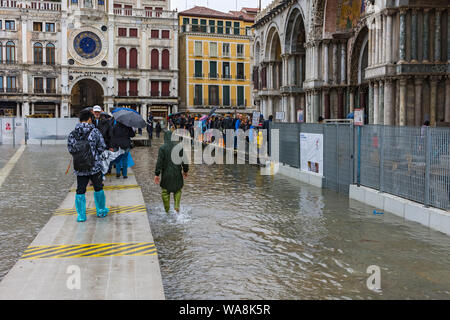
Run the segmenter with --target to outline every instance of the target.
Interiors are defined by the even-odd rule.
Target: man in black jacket
[[[115,152],[120,148],[126,152],[121,155],[114,161],[116,165],[116,177],[120,179],[121,171],[124,179],[127,179],[128,157],[129,151],[131,148],[131,138],[135,136],[134,130],[130,127],[124,125],[114,120],[112,128],[112,134],[111,145]]]
[[[111,142],[112,130],[110,121],[106,119],[101,119],[101,115],[102,109],[100,106],[96,105],[93,108],[94,119],[93,123],[95,127],[99,130],[102,135],[106,145],[108,149],[111,149]]]

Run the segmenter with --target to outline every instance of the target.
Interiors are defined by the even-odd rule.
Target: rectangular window
[[[73,4],[77,4],[78,2],[78,0],[71,0],[72,5]]]
[[[15,30],[15,21],[13,20],[5,20],[5,29],[8,30]]]
[[[98,5],[104,5],[104,0],[98,0]]]
[[[217,33],[219,34],[223,34],[223,21],[217,21]]]
[[[130,28],[129,31],[129,37],[138,37],[138,32],[137,28]]]
[[[201,26],[201,30],[199,31],[206,33],[207,31],[207,26],[206,28],[207,21],[205,19],[201,19],[200,22]]]
[[[222,63],[223,67],[222,74],[224,79],[230,79],[230,63],[228,62],[224,62]]]
[[[208,87],[208,91],[209,105],[219,105],[219,87],[216,85],[209,85]]]
[[[0,31],[3,27],[2,26],[2,20],[0,20]]]
[[[151,38],[159,38],[159,30],[153,29],[151,31]]]
[[[214,79],[217,78],[217,62],[215,61],[210,61],[210,67],[209,78],[210,78]]]
[[[187,27],[189,24],[189,20],[191,19],[187,18],[183,18],[183,22],[182,29],[183,32],[186,32],[188,27]]]
[[[159,81],[151,81],[151,96],[159,96]]]
[[[210,57],[217,57],[218,55],[217,50],[218,52],[217,47],[217,42],[210,42],[209,44],[209,48],[210,52],[209,53]]]
[[[16,77],[14,76],[7,76],[6,79],[6,86],[7,92],[15,92],[16,90]]]
[[[53,23],[46,23],[45,31],[48,32],[55,32],[55,24]]]
[[[42,31],[42,22],[33,22],[33,31]]]
[[[127,81],[125,80],[118,80],[118,95],[121,96],[125,96],[128,94],[126,93],[127,87]]]
[[[231,30],[231,23],[230,21],[226,21],[225,35],[226,34],[230,34]]]
[[[202,92],[202,85],[195,85],[194,90],[194,105],[203,105]]]
[[[170,96],[170,81],[162,81],[161,86],[162,84],[162,94],[160,95],[165,96]]]
[[[243,57],[244,55],[244,45],[242,44],[237,44],[236,49],[237,53],[237,57]]]
[[[43,78],[41,77],[35,77],[34,80],[34,92],[37,93],[44,93],[43,80]]]
[[[118,28],[118,36],[121,37],[126,37],[127,35],[127,28]]]
[[[223,86],[223,105],[225,106],[229,106],[230,104],[230,86]]]
[[[215,20],[209,20],[209,30],[210,28],[209,32],[211,33],[215,33]]]
[[[194,32],[198,32],[199,30],[198,23],[198,19],[194,19],[193,17],[192,22],[192,31]]]
[[[132,14],[132,5],[124,5],[124,15],[129,16],[133,15]]]
[[[138,80],[130,80],[129,83],[129,96],[138,96]]]
[[[236,78],[242,80],[244,79],[244,64],[242,63],[237,63],[237,69]]]
[[[162,35],[160,36],[164,39],[169,39],[170,37],[170,30],[162,30]]]
[[[230,55],[230,44],[228,43],[223,43],[222,46],[222,55],[225,57],[229,57]]]
[[[3,92],[3,76],[0,76],[0,92]]]
[[[56,80],[55,78],[46,78],[46,93],[56,93],[56,88],[55,84]]]
[[[245,106],[244,95],[244,87],[242,86],[237,86],[237,106]]]
[[[155,7],[155,17],[161,17],[163,9],[162,7]]]
[[[240,23],[238,22],[234,22],[234,33],[235,35],[239,35],[240,33]]]
[[[202,42],[200,41],[195,41],[194,46],[194,55],[197,56],[202,56]]]
[[[198,78],[202,78],[203,77],[202,72],[202,61],[195,61],[195,70],[194,77]]]

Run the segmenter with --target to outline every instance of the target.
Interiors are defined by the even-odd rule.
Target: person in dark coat
[[[102,110],[100,106],[97,105],[93,107],[93,112],[94,116],[93,123],[95,127],[99,130],[103,137],[105,143],[107,147],[107,149],[111,149],[111,140],[112,132],[111,123],[110,121],[106,119],[102,119],[101,116]]]
[[[129,151],[131,148],[131,138],[135,136],[134,130],[130,127],[124,125],[114,120],[112,130],[112,134],[111,145],[115,152],[120,148],[126,152],[119,156],[114,162],[116,166],[116,177],[120,179],[121,171],[124,179],[128,178],[127,174],[128,162]]]
[[[178,142],[171,141],[172,133],[171,131],[166,131],[164,135],[164,144],[159,149],[157,162],[155,170],[155,176],[154,180],[155,184],[159,184],[162,189],[162,198],[164,206],[166,212],[169,212],[170,206],[170,194],[174,193],[174,208],[179,213],[181,197],[181,191],[184,184],[184,180],[187,176],[189,168],[187,161],[183,161],[182,164],[174,164],[172,160],[172,150]],[[182,149],[179,156],[183,156]]]
[[[159,139],[161,131],[162,131],[161,125],[159,119],[156,124],[155,131],[156,135],[156,139],[157,138]]]

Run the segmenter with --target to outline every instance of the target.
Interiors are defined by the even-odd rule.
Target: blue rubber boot
[[[75,204],[77,215],[77,220],[78,222],[82,222],[86,221],[86,201],[85,194],[76,194],[75,200]]]
[[[105,195],[103,190],[100,191],[94,192],[94,198],[96,207],[97,217],[105,217],[109,213],[109,209],[105,207],[106,201]]]

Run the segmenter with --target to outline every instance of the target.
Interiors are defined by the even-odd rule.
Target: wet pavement
[[[192,165],[183,193],[181,214],[166,214],[163,210],[159,187],[153,183],[158,143],[154,139],[152,148],[140,147],[131,150],[136,164],[133,168],[143,193],[154,238],[157,247],[166,298],[171,299],[411,299],[450,299],[450,237],[387,213],[373,216],[373,208],[355,201],[350,201],[347,196],[315,188],[284,176],[261,176],[257,167],[248,165]],[[65,175],[70,156],[65,146],[28,146],[0,190],[0,280],[15,263],[65,197],[74,180],[73,174]],[[381,268],[381,292],[374,292],[367,289],[366,282],[369,275],[366,271],[371,264]],[[0,145],[1,162],[7,161],[7,152],[15,153]]]

